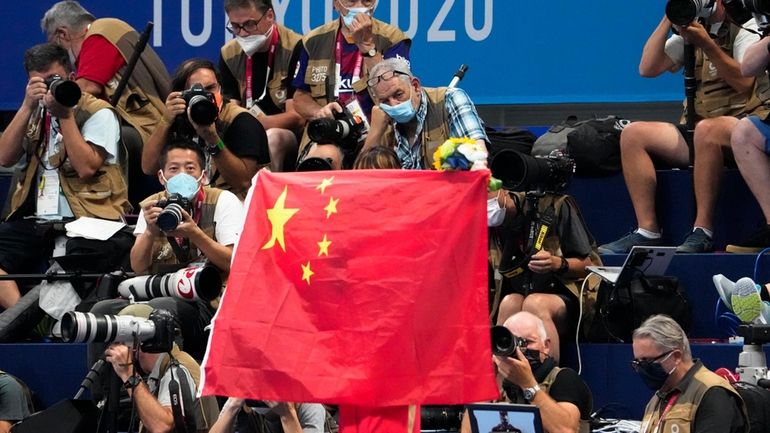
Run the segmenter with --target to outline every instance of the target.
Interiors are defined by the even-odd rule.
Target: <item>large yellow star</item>
[[[301,265],[302,269],[302,280],[305,280],[308,284],[309,286],[310,282],[310,277],[315,274],[314,273],[310,268],[310,262],[308,261],[306,265]]]
[[[325,233],[323,239],[321,242],[317,242],[317,243],[319,247],[319,251],[318,255],[319,257],[323,255],[327,256],[328,258],[328,249],[330,245],[332,242],[327,240],[327,236]]]
[[[331,186],[334,179],[334,175],[330,178],[324,178],[320,184],[316,186],[316,189],[320,190],[321,194],[324,194],[325,192],[326,187]]]
[[[330,197],[329,204],[323,209],[327,211],[327,215],[326,213],[327,219],[334,213],[338,213],[337,212],[336,206],[339,201],[339,199],[335,199],[332,197]]]
[[[268,249],[273,247],[277,241],[283,251],[285,252],[284,233],[284,226],[288,221],[300,209],[294,208],[285,209],[285,202],[287,194],[287,185],[276,201],[273,208],[267,210],[267,214],[272,226],[272,234],[270,240],[261,249]]]

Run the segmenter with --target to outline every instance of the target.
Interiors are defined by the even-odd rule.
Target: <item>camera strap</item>
[[[527,238],[523,250],[523,254],[526,259],[521,262],[521,265],[509,270],[500,271],[502,275],[508,278],[513,278],[523,273],[531,256],[542,249],[544,242],[556,220],[556,212],[553,205],[548,206],[544,213],[541,214],[537,208],[537,202],[533,205],[528,199],[525,204],[532,207],[526,211],[526,220],[524,225],[527,232]],[[508,242],[517,242],[513,239]]]
[[[191,413],[186,417],[185,410],[192,413],[193,402],[189,392],[189,383],[185,374],[179,374],[180,364],[174,357],[169,354],[170,359],[170,369],[171,379],[169,383],[169,391],[174,421],[174,429],[176,433],[194,433],[196,430],[194,421],[194,417]],[[177,369],[177,376],[180,378],[178,383],[173,372]],[[180,394],[180,381],[182,390]]]
[[[177,259],[180,264],[185,264],[189,263],[190,259],[190,244],[189,239],[185,238],[180,241],[176,238],[168,235],[167,239]]]

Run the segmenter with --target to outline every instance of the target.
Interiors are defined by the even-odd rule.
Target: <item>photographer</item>
[[[333,118],[335,113],[343,112],[343,105],[356,115],[370,119],[373,103],[366,86],[372,68],[384,59],[399,58],[408,61],[411,41],[401,30],[372,17],[378,0],[333,0],[334,7],[340,15],[339,19],[314,29],[302,39],[303,48],[293,85],[296,89],[294,97],[296,109],[306,120],[321,118]],[[307,145],[308,139],[303,139],[300,151]]]
[[[236,37],[220,49],[219,68],[222,74],[222,93],[250,111],[263,126],[266,131],[271,157],[271,170],[282,172],[285,158],[297,151],[297,136],[304,124],[304,118],[294,109],[293,90],[290,85],[302,45],[301,36],[277,22],[271,0],[226,0],[223,5],[228,18],[227,30]]]
[[[733,131],[731,138],[731,146],[738,167],[746,183],[749,187],[758,203],[766,220],[766,225],[760,228],[745,239],[741,240],[735,244],[727,245],[726,251],[737,253],[756,253],[770,246],[770,191],[768,187],[770,180],[770,125],[767,116],[752,115],[739,121]],[[747,49],[741,65],[743,74],[748,76],[767,77],[767,69],[770,64],[770,52],[768,48],[770,37],[766,36]]]
[[[49,41],[66,49],[73,65],[77,65],[76,81],[84,92],[89,93],[98,98],[108,100],[115,93],[117,82],[125,72],[126,62],[133,54],[139,35],[131,26],[120,20],[112,18],[97,19],[76,1],[60,1],[52,6],[45,14],[41,22],[41,26]],[[169,76],[165,66],[151,46],[147,46],[142,53],[132,74],[129,78],[127,87],[115,107],[122,119],[132,126],[141,137],[141,142],[146,142],[154,127],[161,117],[164,99],[169,92]]]
[[[645,44],[639,67],[640,74],[645,77],[656,77],[667,71],[676,73],[685,62],[684,43],[693,44],[695,53],[695,112],[697,121],[691,143],[686,138],[686,126],[660,122],[633,122],[622,130],[620,142],[623,173],[636,216],[638,228],[617,240],[600,246],[599,253],[626,254],[636,245],[645,246],[663,245],[662,232],[657,219],[655,207],[656,177],[656,163],[683,169],[693,164],[694,188],[697,208],[693,229],[678,247],[676,252],[687,253],[709,252],[713,250],[713,214],[725,160],[730,161],[730,135],[739,117],[754,113],[763,116],[769,111],[765,105],[770,87],[767,77],[756,78],[742,76],[740,63],[747,48],[757,40],[758,36],[728,21],[722,0],[715,0],[713,6],[708,5],[699,10],[698,16],[708,16],[706,27],[696,20],[685,26],[673,25],[665,15]],[[752,19],[742,25],[748,29],[756,31],[757,23]],[[694,161],[689,160],[691,146],[694,153]],[[673,28],[678,34],[667,37]]]
[[[506,320],[504,325],[513,336],[523,338],[526,347],[517,346],[510,356],[493,355],[493,360],[496,366],[497,378],[501,391],[501,401],[523,404],[532,404],[539,407],[543,424],[543,428],[546,433],[566,432],[585,433],[590,431],[589,421],[592,408],[592,397],[590,389],[574,370],[567,368],[560,368],[550,354],[553,344],[547,337],[543,322],[533,314],[526,312],[519,312]],[[471,432],[467,412],[463,418],[461,432],[466,433]]]
[[[317,403],[307,404],[300,404],[270,401],[260,402],[263,407],[253,409],[249,404],[254,402],[241,399],[230,397],[226,402],[221,411],[216,423],[210,428],[209,433],[231,433],[235,431],[242,433],[256,433],[262,431],[268,431],[272,433],[323,433],[326,419],[326,412],[323,405]],[[256,412],[268,408],[267,412],[263,414]]]
[[[579,288],[587,274],[585,266],[601,264],[595,249],[595,244],[574,198],[557,192],[565,189],[572,174],[572,161],[562,156],[535,158],[512,151],[502,151],[495,155],[491,163],[492,174],[503,181],[503,188],[510,190],[528,190],[528,193],[501,191],[491,194],[487,204],[488,220],[490,228],[490,256],[502,297],[497,314],[497,323],[501,324],[513,314],[523,310],[537,315],[544,323],[551,343],[551,356],[559,361],[561,337],[574,336],[579,313]],[[549,173],[544,178],[520,177],[522,173]]]
[[[463,90],[455,88],[428,88],[422,87],[419,79],[413,76],[407,62],[402,59],[395,58],[382,61],[371,69],[367,84],[379,105],[372,110],[371,128],[365,142],[364,149],[378,144],[395,148],[404,169],[427,169],[433,167],[433,157],[435,149],[451,137],[467,137],[473,139],[485,149],[488,140],[482,121],[479,117],[472,102]]]
[[[162,148],[169,140],[181,137],[191,139],[207,152],[207,162],[203,167],[207,171],[212,186],[231,191],[242,200],[245,198],[251,179],[260,167],[270,164],[270,154],[264,128],[247,110],[222,97],[219,76],[214,64],[204,59],[192,59],[181,63],[172,80],[172,91],[167,98],[163,117],[144,146],[142,154],[142,169],[147,175],[155,173],[163,167],[158,165],[158,158]]]
[[[136,240],[130,254],[132,270],[141,274],[150,273],[154,274],[194,262],[207,261],[225,275],[229,272],[233,246],[238,238],[243,224],[242,203],[230,192],[206,186],[206,174],[202,167],[205,158],[200,147],[189,141],[177,140],[163,147],[158,161],[164,168],[157,174],[166,191],[150,196],[144,201],[134,233]],[[185,350],[197,359],[202,359],[206,346],[206,335],[204,329],[210,322],[216,307],[216,300],[209,304],[202,301],[188,301],[178,298],[162,297],[149,300],[150,306],[170,310],[180,322]],[[162,199],[168,199],[172,196],[181,197],[186,203],[178,213],[181,217],[175,229],[163,233],[158,225],[158,218],[166,209],[157,206]],[[97,303],[91,311],[101,313],[114,314],[129,302],[125,300],[108,300]]]
[[[749,431],[749,421],[744,402],[727,380],[708,370],[700,360],[693,360],[688,340],[682,328],[670,317],[663,315],[653,315],[646,320],[633,333],[633,358],[631,365],[648,388],[655,392],[645,409],[640,430],[646,432],[661,432],[688,431],[694,433],[736,433]]]
[[[16,184],[11,186],[10,213],[0,227],[0,274],[28,273],[38,271],[42,260],[51,257],[55,239],[66,242],[65,253],[97,253],[104,258],[102,271],[109,271],[122,264],[131,245],[131,236],[122,229],[105,242],[78,238],[66,238],[63,222],[84,216],[120,222],[128,208],[127,189],[118,158],[120,132],[117,114],[109,104],[86,93],[82,94],[72,79],[72,67],[66,50],[54,44],[47,43],[34,46],[25,52],[24,65],[29,77],[23,102],[0,139],[0,164],[9,167],[22,162]],[[19,287],[12,281],[1,281],[0,286],[0,307],[8,309],[20,299]]]
[[[171,342],[167,342],[171,349],[167,352],[154,353],[146,351],[140,343],[134,352],[126,343],[112,343],[105,352],[105,359],[111,366],[131,398],[144,430],[152,433],[181,431],[176,422],[183,422],[187,432],[206,431],[216,418],[216,402],[210,397],[196,398],[200,375],[200,367],[197,362]],[[153,308],[143,304],[136,304],[125,308],[119,315],[149,318]],[[173,391],[172,381],[178,385],[177,391]],[[180,403],[178,408],[173,407],[175,401]],[[179,414],[175,414],[174,410],[179,410]]]

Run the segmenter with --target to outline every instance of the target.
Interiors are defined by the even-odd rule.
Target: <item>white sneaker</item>
[[[762,301],[758,286],[751,278],[743,277],[736,282],[734,288],[731,298],[732,307],[733,311],[743,323],[754,323],[760,317],[762,305]]]
[[[735,287],[735,283],[727,278],[722,274],[717,274],[712,277],[714,284],[719,295],[724,304],[732,311],[731,298]]]

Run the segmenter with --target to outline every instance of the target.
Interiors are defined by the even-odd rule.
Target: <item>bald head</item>
[[[550,352],[550,340],[548,339],[543,321],[535,315],[524,310],[513,315],[506,320],[503,325],[515,335],[523,338],[528,341],[528,348],[538,350],[546,354]]]

